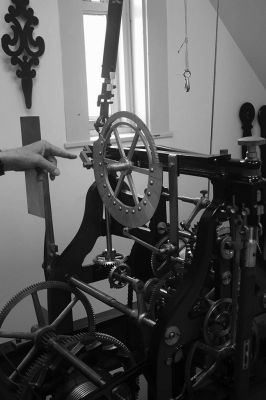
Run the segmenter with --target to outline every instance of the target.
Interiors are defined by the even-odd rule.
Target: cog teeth
[[[109,278],[110,287],[115,289],[119,289],[125,287],[127,284],[127,282],[124,282],[118,279],[120,278],[113,275],[116,273],[120,275],[122,275],[123,271],[121,268],[125,267],[124,268],[124,270],[128,276],[130,273],[130,268],[127,264],[123,263],[119,263],[118,265],[113,266],[113,267],[110,271],[108,280]]]
[[[111,261],[107,261],[105,262],[107,263],[103,264],[111,269],[116,268],[116,267],[119,263],[120,262]]]
[[[96,265],[100,265],[100,266],[112,268],[114,266],[116,266],[124,262],[125,258],[122,254],[118,253],[114,250],[114,254],[112,258],[111,259],[107,259],[107,256],[106,251],[103,252],[97,256],[95,258],[93,261]]]
[[[0,325],[1,327],[4,320],[12,308],[20,301],[26,296],[27,296],[29,292],[30,292],[43,283],[44,282],[40,282],[31,285],[25,288],[24,288],[10,298],[8,302],[4,305],[0,311]]]
[[[148,317],[154,320],[156,319],[156,311],[155,309],[156,303],[158,299],[158,295],[160,291],[160,290],[164,285],[171,275],[171,272],[168,272],[165,276],[160,279],[159,282],[155,284],[151,292],[150,298],[149,301],[149,306]]]
[[[31,365],[26,372],[21,381],[17,390],[16,396],[16,400],[26,400],[30,398],[35,398],[33,393],[34,387],[34,382],[38,382],[40,378],[43,379],[42,384],[47,378],[45,372],[47,372],[52,362],[54,362],[54,359],[50,353],[45,352],[33,361]],[[103,344],[114,345],[118,348],[123,355],[123,364],[126,356],[127,360],[127,365],[126,369],[134,366],[135,362],[134,358],[131,352],[124,343],[120,341],[114,337],[104,333],[96,332],[93,336],[94,340],[102,342]],[[67,346],[74,344],[78,342],[82,343],[82,339],[87,337],[87,333],[80,333],[80,334],[69,336],[64,337],[60,343]],[[42,396],[37,398],[43,398]]]
[[[22,379],[21,383],[20,383],[17,391],[16,400],[23,400],[27,398],[27,394],[28,390],[28,386],[38,371],[44,367],[47,363],[49,359],[49,357],[48,352],[44,354],[40,355],[32,364],[28,369]]]
[[[17,294],[10,299],[2,309],[0,313],[0,327],[2,328],[6,318],[16,305],[22,300],[33,295],[42,290],[57,289],[66,291],[75,295],[78,300],[80,300],[84,308],[86,317],[88,324],[88,332],[93,334],[95,330],[95,318],[93,310],[88,298],[84,293],[80,292],[75,288],[71,288],[67,283],[58,281],[47,281],[33,284],[24,289],[20,290]],[[28,366],[32,366],[35,361],[38,360],[38,354],[29,353],[27,354],[31,354],[32,358],[27,360],[28,365],[25,364],[20,372],[20,377],[17,373],[16,380],[10,379],[12,384],[17,385],[18,378],[21,384],[25,383],[24,376],[25,378],[25,371]],[[43,331],[40,336],[40,342],[43,347],[43,351],[47,354],[47,347],[49,347],[49,341],[52,333],[52,338],[57,335],[50,332],[45,332]],[[24,397],[22,398],[19,394],[19,400],[24,399],[28,399],[28,397]],[[13,365],[13,371],[16,372],[16,367],[17,366]],[[59,336],[59,340],[65,340]],[[32,346],[34,346],[34,342],[31,342]],[[37,329],[41,327],[37,325]],[[30,351],[35,348],[32,347]],[[20,337],[19,335],[16,337]]]
[[[48,369],[51,358],[51,354],[45,352],[35,359],[25,373],[19,385],[16,396],[16,400],[27,400],[29,392],[28,393],[30,383],[35,378],[37,373],[41,372],[45,369]],[[85,337],[87,336],[87,333],[79,333],[81,334],[71,335],[63,337],[60,343],[67,346],[81,341]]]

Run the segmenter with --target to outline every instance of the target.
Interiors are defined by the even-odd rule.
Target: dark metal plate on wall
[[[11,23],[11,28],[13,32],[13,35],[6,34],[2,36],[1,41],[4,52],[11,57],[11,64],[19,67],[16,71],[17,77],[21,79],[22,88],[25,100],[26,107],[30,110],[32,103],[32,95],[33,79],[36,75],[36,71],[33,66],[39,66],[39,57],[43,55],[45,48],[45,44],[43,38],[38,35],[35,40],[33,36],[34,28],[38,25],[39,21],[35,15],[33,9],[29,7],[29,0],[12,0],[13,5],[9,5],[8,12],[5,16],[5,20],[7,23]]]

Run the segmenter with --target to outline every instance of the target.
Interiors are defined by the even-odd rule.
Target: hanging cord
[[[185,38],[183,42],[178,51],[178,55],[185,44],[185,69],[183,75],[185,79],[185,88],[186,92],[189,92],[190,90],[190,82],[191,72],[189,66],[188,47],[188,23],[187,18],[188,14],[187,9],[187,1],[189,0],[184,0],[185,20]]]
[[[212,154],[213,140],[213,136],[214,118],[215,104],[216,86],[216,82],[217,62],[217,57],[218,41],[218,37],[219,17],[219,8],[220,0],[217,0],[216,15],[216,23],[215,44],[214,65],[213,77],[213,81],[212,100],[212,104],[211,123],[210,144],[209,152],[210,156]],[[210,194],[210,182],[208,179],[208,194]]]
[[[219,16],[219,6],[220,0],[217,0],[216,19],[216,27],[215,46],[214,65],[213,80],[213,84],[212,101],[212,105],[211,124],[211,128],[210,145],[209,154],[212,154],[213,136],[214,118],[215,102],[216,86],[216,82],[217,62],[217,56],[218,40],[218,36]]]

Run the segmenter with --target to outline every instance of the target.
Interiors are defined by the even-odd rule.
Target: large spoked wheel
[[[127,347],[121,342],[112,336],[97,332],[93,335],[80,334],[64,338],[62,345],[66,351],[71,353],[75,358],[76,362],[74,365],[69,359],[67,360],[61,356],[57,356],[50,351],[40,356],[33,364],[26,373],[24,381],[19,385],[17,400],[46,400],[50,399],[63,400],[74,400],[89,399],[93,394],[93,399],[104,400],[136,400],[138,389],[137,383],[135,377],[130,377],[125,381],[120,381],[117,385],[109,386],[108,384],[117,378],[122,377],[124,373],[136,364],[131,353]],[[79,369],[79,363],[83,368]],[[100,385],[98,381],[100,378]]]
[[[16,340],[17,345],[22,349],[18,352],[19,356],[14,359],[9,357],[2,351],[0,351],[1,364],[5,366],[5,380],[8,386],[14,390],[16,389],[23,378],[25,373],[35,360],[46,348],[50,340],[56,341],[60,341],[65,337],[58,333],[62,321],[71,313],[81,313],[85,308],[85,313],[88,324],[88,333],[94,333],[95,327],[93,310],[89,301],[86,296],[79,291],[62,282],[50,281],[34,284],[18,292],[2,309],[0,313],[0,338]],[[47,309],[47,290],[59,290],[66,291],[71,293],[71,298],[69,302],[57,318],[48,322]],[[13,328],[19,324],[20,332]]]
[[[95,142],[93,150],[94,168],[95,179],[99,193],[109,213],[120,223],[125,226],[132,228],[141,226],[148,222],[152,217],[157,207],[160,198],[162,185],[162,169],[159,162],[155,144],[152,136],[145,124],[135,115],[125,111],[114,113],[109,119],[108,119],[101,132],[99,139]],[[125,127],[127,132],[133,133],[133,138],[129,146],[124,149],[121,138],[121,132],[125,131]],[[132,203],[125,202],[120,195],[125,182],[127,184],[132,197]],[[110,157],[109,147],[111,138],[114,138],[117,146],[117,152],[112,152],[115,156]],[[142,151],[141,162],[134,157],[137,144],[142,146]],[[115,187],[111,187],[110,178],[111,175],[117,174],[117,179]],[[140,194],[137,186],[145,175],[147,179],[142,188]]]

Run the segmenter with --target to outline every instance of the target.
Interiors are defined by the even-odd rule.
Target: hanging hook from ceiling
[[[178,51],[178,55],[179,54],[185,44],[185,69],[183,75],[185,79],[185,88],[186,92],[189,92],[190,90],[190,82],[191,72],[189,66],[188,47],[188,17],[187,6],[188,0],[184,0],[184,6],[185,26],[185,38],[183,42]]]

